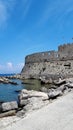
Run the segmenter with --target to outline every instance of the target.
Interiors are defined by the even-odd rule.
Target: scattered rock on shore
[[[20,94],[19,95],[19,106],[23,108],[22,110],[22,114],[24,110],[25,114],[26,112],[36,109],[38,109],[46,103],[49,103],[49,100],[52,99],[52,100],[57,98],[57,97],[61,96],[65,93],[69,92],[69,87],[73,88],[73,83],[70,83],[68,80],[67,82],[65,78],[64,80],[59,79],[59,81],[55,81],[55,83],[52,79],[53,84],[54,83],[51,88],[47,87],[49,88],[44,87],[42,88],[41,89],[42,92],[38,91],[40,92],[36,91],[33,90],[29,91],[25,89],[21,90]]]
[[[9,110],[14,110],[18,109],[18,105],[16,101],[11,101],[13,102],[6,102],[1,104],[2,110],[2,112],[11,111]]]
[[[26,113],[30,111],[38,109],[47,104],[48,104],[50,99],[52,99],[52,100],[58,97],[59,96],[61,96],[65,93],[69,92],[73,87],[73,80],[70,81],[66,79],[63,80],[59,79],[59,81],[55,81],[55,83],[52,79],[53,84],[54,83],[52,87],[51,88],[47,87],[49,88],[44,87],[40,90],[42,91],[37,91],[31,90],[29,91],[25,89],[21,90],[20,94],[18,95],[19,103],[19,104],[15,101],[11,102],[1,103],[0,106],[0,110],[1,114],[3,112],[6,114],[0,116],[10,115],[10,113],[5,113],[13,110],[17,110],[17,114],[15,115],[20,116],[22,116]],[[13,112],[12,114],[14,114]]]
[[[33,90],[29,91],[25,89],[23,89],[19,95],[19,106],[22,107],[23,107],[23,111],[20,111],[23,113],[24,110],[26,112],[31,111],[37,109],[38,109],[43,106],[50,101],[47,99],[49,99],[47,93],[42,92],[34,91]],[[20,112],[19,111],[19,113],[20,113]]]
[[[21,99],[25,99],[34,97],[38,97],[36,98],[41,97],[43,99],[47,100],[48,98],[47,94],[43,92],[40,92],[32,90],[30,91],[24,89],[22,90],[21,91],[21,92],[19,96],[20,101]]]
[[[5,112],[0,114],[0,118],[12,116],[15,116],[16,114],[16,110],[10,110],[12,111]]]
[[[6,78],[11,79],[23,79],[23,76],[20,74],[16,74],[11,76],[6,76]]]
[[[60,77],[58,82],[54,81],[52,82],[57,86],[61,86],[62,84],[66,84],[66,79],[61,80]]]
[[[0,83],[6,84],[10,84],[17,85],[17,83],[8,79],[9,78],[1,77],[0,78]]]
[[[53,90],[52,92],[51,90],[48,94],[49,99],[54,99],[58,97],[58,96],[62,96],[63,94],[61,90]]]
[[[52,78],[49,78],[49,79],[44,76],[45,77],[42,76],[41,78],[40,76],[41,84],[52,84],[53,82]]]

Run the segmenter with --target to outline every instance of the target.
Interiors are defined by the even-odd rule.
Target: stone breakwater
[[[71,44],[65,44],[58,47],[58,51],[50,51],[38,53],[32,54],[25,57],[25,64],[22,70],[21,75],[25,78],[40,78],[40,76],[43,76],[48,75],[49,77],[53,77],[53,74],[56,79],[59,77],[64,76],[62,77],[73,76],[73,43]],[[56,77],[57,75],[57,78]]]

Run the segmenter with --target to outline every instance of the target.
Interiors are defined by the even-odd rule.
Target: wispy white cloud
[[[22,69],[24,65],[24,63],[20,63],[16,64],[16,65],[11,62],[7,62],[6,64],[0,64],[0,73],[14,73],[19,72],[17,73],[21,72]]]
[[[20,4],[20,8],[22,11],[22,15],[21,13],[23,19],[24,18],[25,18],[29,11],[32,3],[32,0],[21,0]]]
[[[0,27],[3,25],[5,25],[8,19],[11,14],[11,10],[12,11],[15,4],[15,1],[17,0],[0,0]]]
[[[0,2],[0,26],[5,22],[6,22],[8,16],[6,7],[5,6],[1,0]]]
[[[9,69],[13,69],[13,64],[10,62],[7,63],[7,68]]]
[[[18,14],[16,14],[17,16],[19,13],[20,20],[21,18],[25,18],[25,17],[28,13],[30,9],[32,1],[33,0],[18,0],[20,1],[16,0],[0,0],[0,27],[5,26],[3,25],[7,24],[8,20],[10,17],[12,13],[12,11],[14,11],[13,14],[14,12]],[[17,13],[16,11],[17,9]]]
[[[15,65],[13,65],[13,71],[14,73],[17,72],[19,73],[19,71],[20,73],[24,65],[24,63],[19,63]]]
[[[40,26],[44,24],[45,24],[45,23],[50,21],[50,18],[54,23],[54,19],[56,21],[60,20],[58,21],[62,20],[66,20],[65,19],[65,16],[69,15],[70,12],[73,12],[73,1],[72,0],[68,0],[64,1],[58,0],[53,1],[53,0],[49,3],[49,0],[47,0],[46,5],[43,11],[42,12],[42,13],[38,22],[38,26]],[[62,19],[63,17],[64,19]]]

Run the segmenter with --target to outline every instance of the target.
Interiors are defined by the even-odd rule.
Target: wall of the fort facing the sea
[[[65,58],[68,60],[69,59],[73,59],[73,42],[72,44],[68,44],[60,45],[58,48],[59,57],[62,58],[64,57]]]
[[[56,75],[73,75],[73,60],[70,60],[66,61],[57,61],[47,62],[33,63],[25,65],[22,71],[22,75],[24,75],[26,77],[33,77],[41,75],[50,75],[48,74],[53,75],[53,74]]]
[[[47,51],[49,52],[45,52],[37,53],[26,56],[25,60],[25,64],[32,63],[36,63],[39,62],[37,63],[43,62],[47,62],[53,60],[57,60],[58,58],[58,52],[54,51]]]
[[[64,45],[60,45],[58,48],[58,51],[53,51],[55,50],[51,51],[43,52],[33,54],[26,56],[25,60],[25,64],[32,63],[37,63],[38,61],[38,63],[42,62],[46,62],[60,60],[66,60],[73,59],[73,44],[68,44],[66,45],[65,43]]]
[[[23,69],[22,68],[22,72],[21,74],[26,76],[27,77],[31,77],[29,76],[34,77],[35,75],[39,76],[37,75],[46,75],[50,74],[53,75],[51,74],[58,75],[73,75],[73,44],[67,44],[62,45],[58,47],[58,51],[52,51],[37,53],[26,56],[25,61],[25,65]]]

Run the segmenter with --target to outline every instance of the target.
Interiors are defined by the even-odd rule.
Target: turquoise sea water
[[[18,96],[19,92],[15,92],[23,89],[28,89],[29,90],[34,89],[35,90],[39,90],[41,86],[39,81],[37,80],[29,80],[23,81],[15,79],[13,81],[18,83],[18,85],[6,84],[2,84],[1,82],[0,87],[0,101],[5,101],[3,102],[10,101],[16,101],[14,100],[18,101]],[[24,84],[22,84],[22,82],[27,82]],[[3,76],[5,75],[0,75]]]
[[[14,81],[18,83],[18,85],[6,84],[0,84],[0,101],[14,101],[14,100],[18,101],[18,93],[15,91],[20,90],[23,88],[23,85],[22,85],[20,80],[16,80]]]

